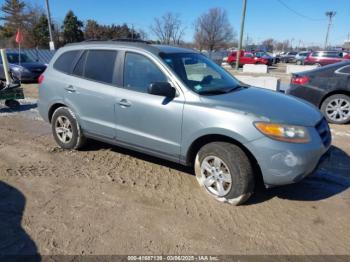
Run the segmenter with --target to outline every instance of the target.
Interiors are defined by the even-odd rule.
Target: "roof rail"
[[[125,42],[133,42],[140,43],[151,44],[151,42],[139,39],[122,38],[121,38],[114,38],[116,39],[112,39],[112,41]]]

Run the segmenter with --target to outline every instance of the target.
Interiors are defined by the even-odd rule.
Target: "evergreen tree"
[[[5,0],[4,4],[1,6],[1,10],[4,14],[4,16],[0,17],[0,19],[4,21],[4,23],[1,36],[6,37],[11,37],[16,34],[16,32],[19,28],[23,28],[25,24],[28,20],[28,16],[25,12],[25,8],[26,6],[24,2],[25,1],[17,0]]]
[[[45,14],[42,14],[36,24],[34,24],[33,31],[33,39],[36,47],[43,48],[48,48],[49,46],[49,35],[48,24],[48,20]]]
[[[69,43],[78,42],[84,40],[84,35],[82,29],[83,25],[83,21],[78,20],[77,16],[70,10],[66,15],[65,19],[64,20],[62,28],[63,30],[63,38],[65,43]]]

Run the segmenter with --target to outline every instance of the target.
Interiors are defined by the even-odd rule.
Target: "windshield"
[[[19,62],[23,63],[34,62],[33,60],[29,58],[26,54],[21,54],[19,57],[19,54],[15,53],[10,53],[12,54],[7,54],[8,62],[14,64],[18,64]],[[20,57],[20,62],[19,60]]]
[[[180,53],[164,54],[159,55],[173,70],[190,89],[199,94],[206,94],[227,93],[241,86],[239,83],[234,77],[212,61],[201,54],[193,53]]]

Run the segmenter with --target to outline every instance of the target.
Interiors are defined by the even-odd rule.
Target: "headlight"
[[[275,123],[261,122],[257,122],[253,124],[255,125],[255,127],[262,133],[267,136],[273,139],[286,142],[295,143],[306,143],[310,142],[310,139],[309,134],[306,128],[299,126],[279,124]]]

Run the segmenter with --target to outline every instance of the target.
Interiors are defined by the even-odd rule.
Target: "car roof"
[[[113,46],[126,48],[131,47],[138,49],[144,50],[152,53],[156,55],[158,55],[161,53],[198,53],[196,50],[167,45],[158,45],[148,44],[147,42],[117,41],[83,41],[85,42],[74,43],[66,45],[68,47],[75,46],[73,47],[80,46],[85,47],[90,45],[95,46],[108,46],[113,45]]]

